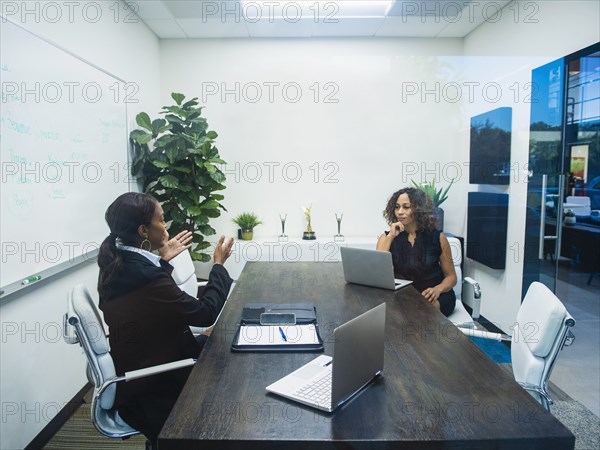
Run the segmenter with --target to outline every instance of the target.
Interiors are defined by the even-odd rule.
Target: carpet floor
[[[66,450],[70,449],[79,450],[115,450],[119,449],[128,450],[145,450],[145,439],[141,434],[125,440],[108,438],[99,434],[93,425],[90,418],[90,404],[83,404],[43,449],[51,450]],[[576,437],[575,450],[594,450],[600,448],[600,419],[578,402],[574,400],[556,400],[552,408],[552,414],[566,426]]]

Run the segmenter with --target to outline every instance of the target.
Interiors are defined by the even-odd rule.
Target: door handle
[[[538,256],[541,261],[544,257],[544,241],[556,240],[557,252],[560,252],[562,232],[563,208],[562,194],[564,190],[565,176],[564,174],[559,175],[559,179],[558,194],[547,194],[547,185],[548,175],[543,173],[542,178],[542,201],[540,219],[539,248]],[[556,198],[557,208],[557,222],[555,235],[545,235],[546,207],[546,197],[548,196]]]

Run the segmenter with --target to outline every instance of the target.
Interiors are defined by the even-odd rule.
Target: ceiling
[[[508,12],[500,10],[511,0],[416,0],[412,1],[396,0],[330,0],[326,1],[312,0],[270,0],[143,0],[139,1],[127,1],[136,12],[140,19],[161,39],[187,38],[300,38],[349,37],[422,37],[463,38],[485,21],[494,22]]]

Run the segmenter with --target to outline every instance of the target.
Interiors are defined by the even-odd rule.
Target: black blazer
[[[113,278],[108,295],[101,297],[99,306],[104,314],[104,319],[109,328],[109,342],[117,374],[121,375],[128,371],[192,357],[197,357],[201,349],[190,331],[189,326],[208,326],[213,324],[222,308],[232,282],[225,268],[218,264],[214,265],[201,299],[194,298],[181,290],[170,275],[173,269],[171,265],[161,259],[161,267],[157,267],[144,256],[133,252],[121,250],[124,264],[121,271]],[[182,377],[181,370],[118,384],[116,406],[127,403],[132,397],[150,390],[155,393],[167,385],[183,385],[188,372]]]

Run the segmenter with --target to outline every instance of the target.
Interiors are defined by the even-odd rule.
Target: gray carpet
[[[140,435],[132,437],[126,440],[107,438],[97,432],[90,419],[90,404],[83,404],[74,414],[71,418],[47,444],[44,449],[66,450],[71,449],[83,450],[87,449],[102,450],[118,449],[135,450],[145,450],[145,438]],[[600,419],[578,402],[574,400],[555,400],[551,413],[564,424],[576,437],[575,450],[595,450],[600,449]]]
[[[90,408],[90,403],[84,403],[52,438],[43,449],[68,450],[66,449],[83,450],[105,450],[115,449],[138,450],[145,450],[145,444],[146,440],[144,436],[140,435],[133,436],[125,440],[108,438],[100,434],[96,429],[91,421]]]
[[[575,450],[595,450],[600,449],[600,418],[594,414],[578,402],[574,400],[555,400],[551,408],[552,414],[576,436]]]

